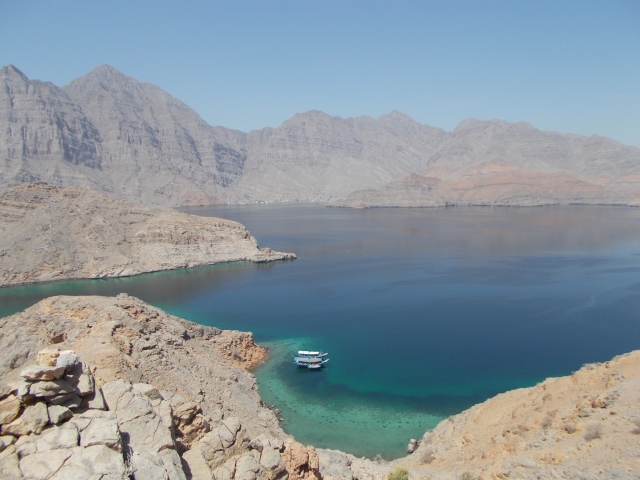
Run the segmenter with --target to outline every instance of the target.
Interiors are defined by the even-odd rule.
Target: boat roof
[[[313,358],[299,357],[295,357],[295,361],[301,363],[313,363],[311,364],[317,363],[321,363],[323,360],[319,358]]]
[[[303,355],[316,356],[320,355],[322,352],[318,351],[307,351],[299,350],[298,353],[299,355]]]

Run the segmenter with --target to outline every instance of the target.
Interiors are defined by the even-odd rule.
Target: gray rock
[[[3,435],[5,436],[0,436],[0,452],[4,451],[6,448],[14,444],[16,440],[17,439],[13,436],[9,435]]]
[[[63,448],[67,449],[77,447],[78,445],[78,431],[74,424],[68,423],[61,426],[56,426],[43,431],[41,435],[35,437],[33,440],[36,452],[43,452]],[[19,452],[19,456],[22,457],[26,455],[26,451],[24,444]]]
[[[116,413],[119,427],[121,432],[128,435],[128,445],[136,452],[146,451],[155,453],[166,448],[175,449],[174,442],[168,429],[165,428],[160,418],[155,412],[148,398],[134,390],[131,385],[121,380],[106,383],[102,388],[108,408]]]
[[[17,480],[23,478],[22,473],[19,467],[19,457],[14,453],[13,453],[0,457],[0,478],[8,480]]]
[[[79,365],[80,361],[78,356],[71,350],[61,351],[56,361],[56,367],[64,367],[67,372],[69,372],[73,370]]]
[[[20,410],[21,404],[18,398],[12,395],[11,395],[0,401],[0,425],[4,425],[10,423],[18,417]]]
[[[87,447],[94,445],[105,445],[114,450],[121,452],[122,447],[116,414],[112,412],[105,412],[94,410],[81,415],[83,418],[87,418],[87,413],[91,413],[90,417],[91,421],[82,431],[80,435],[80,446]]]
[[[83,397],[94,393],[95,389],[95,382],[93,377],[90,373],[86,373],[86,372],[79,376],[79,381],[76,387],[76,391],[79,396]]]
[[[74,396],[62,404],[64,406],[72,410],[80,409],[80,408],[82,404],[82,399],[79,395],[74,395]]]
[[[54,478],[56,480],[75,480],[84,478],[91,479],[104,479],[123,480],[128,479],[122,454],[109,448],[104,445],[95,445],[84,448],[82,447],[77,447],[71,450],[72,454],[64,463]]]
[[[49,405],[48,407],[49,423],[56,425],[61,423],[71,418],[73,414],[70,409],[64,406],[58,405]]]
[[[80,409],[85,409],[106,410],[106,405],[101,391],[98,387],[93,393],[83,397],[80,405]]]
[[[157,388],[151,385],[142,383],[137,383],[132,385],[133,389],[139,393],[147,397],[152,403],[152,405],[154,401],[162,401],[163,397],[162,396]]]
[[[57,472],[58,472],[67,459],[71,457],[74,452],[70,449],[57,449],[33,454],[25,456],[20,459],[19,466],[22,473],[26,478],[41,479],[46,479],[50,478]]]
[[[3,383],[0,383],[0,400],[4,399],[6,397],[12,392],[12,388],[8,385]]]
[[[2,431],[4,434],[8,434],[16,436],[27,435],[31,433],[40,433],[44,427],[48,424],[49,420],[46,403],[42,402],[37,402],[36,404],[26,407],[22,415],[12,422],[2,427]]]
[[[27,367],[20,372],[20,376],[26,379],[31,381],[48,380],[56,380],[61,378],[65,371],[65,367],[44,366],[38,365],[32,365]]]
[[[52,380],[48,381],[40,381],[32,384],[29,388],[29,394],[38,397],[50,397],[74,392],[74,388],[63,380]]]
[[[256,480],[257,474],[261,468],[256,460],[253,455],[248,454],[244,454],[237,460],[236,465],[236,470],[234,478],[237,480]]]
[[[285,471],[285,465],[280,454],[274,449],[270,448],[267,448],[262,451],[260,458],[260,464],[268,473],[270,478],[275,478],[281,473]]]
[[[186,468],[191,478],[197,480],[218,480],[214,478],[208,463],[201,450],[202,449],[196,447],[189,450],[182,455],[182,459],[187,466]]]
[[[76,392],[71,392],[73,393],[69,393],[58,395],[44,397],[47,403],[54,405],[62,405],[67,402],[77,397]]]

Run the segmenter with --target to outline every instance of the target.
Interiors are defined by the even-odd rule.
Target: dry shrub
[[[546,429],[550,427],[552,423],[552,419],[549,415],[545,415],[542,420],[541,423],[541,427],[546,430]]]
[[[461,475],[460,480],[477,480],[477,477],[471,473],[470,472],[466,472]]]
[[[596,439],[602,438],[603,434],[603,428],[601,424],[597,423],[593,423],[588,426],[585,431],[584,438],[589,441]]]
[[[640,418],[634,418],[632,421],[632,423],[637,427],[631,431],[634,434],[640,434]]]
[[[572,434],[576,432],[577,428],[576,424],[574,422],[570,422],[566,424],[565,425],[564,427],[567,433]]]
[[[430,464],[435,458],[435,456],[431,448],[424,448],[419,450],[419,461],[423,464]]]
[[[388,475],[388,480],[408,480],[409,478],[409,473],[407,469],[403,467],[397,466]]]

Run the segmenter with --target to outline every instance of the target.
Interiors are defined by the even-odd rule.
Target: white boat
[[[310,351],[298,350],[297,355],[299,357],[316,357],[323,358],[327,356],[329,354],[322,351]]]
[[[299,357],[295,356],[294,359],[294,363],[300,367],[311,369],[315,369],[322,368],[329,360],[328,358],[312,357]]]

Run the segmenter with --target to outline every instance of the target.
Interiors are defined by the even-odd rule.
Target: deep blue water
[[[603,361],[640,346],[640,209],[594,207],[402,209],[347,210],[312,206],[246,206],[187,209],[190,213],[221,216],[243,222],[262,245],[298,254],[298,260],[259,265],[241,263],[145,275],[126,279],[66,282],[0,290],[0,316],[15,312],[51,294],[113,294],[127,292],[179,316],[208,325],[253,331],[257,341],[269,344],[273,360],[256,372],[262,397],[283,411],[283,427],[303,442],[364,455],[400,456],[409,438],[418,436],[444,418],[505,390],[533,385],[547,377],[568,374],[588,362]],[[330,351],[330,365],[320,372],[297,369],[291,362],[291,353],[298,348]]]

